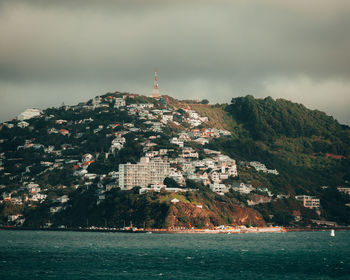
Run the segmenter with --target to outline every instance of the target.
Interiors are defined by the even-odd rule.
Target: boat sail
[[[332,229],[330,235],[330,236],[334,237],[335,236],[335,232],[334,229]]]

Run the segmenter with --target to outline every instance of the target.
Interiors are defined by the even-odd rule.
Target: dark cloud
[[[350,123],[350,74],[349,61],[350,38],[348,30],[350,26],[350,2],[338,0],[332,1],[280,1],[274,0],[254,1],[90,1],[1,1],[0,8],[0,75],[1,120],[9,119],[27,107],[44,107],[57,105],[64,101],[69,104],[112,90],[121,90],[148,94],[152,91],[153,67],[159,68],[160,90],[177,98],[207,98],[212,102],[229,102],[232,97],[248,94],[263,96],[283,97],[332,114],[343,123]]]

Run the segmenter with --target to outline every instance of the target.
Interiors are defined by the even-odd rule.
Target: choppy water
[[[350,232],[336,232],[336,238],[329,237],[329,232],[268,233],[254,234],[210,235],[200,234],[146,234],[71,232],[9,231],[1,230],[0,235],[0,279],[350,279]]]

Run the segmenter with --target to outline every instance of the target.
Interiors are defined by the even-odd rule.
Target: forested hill
[[[308,109],[304,105],[281,99],[274,100],[270,97],[259,99],[249,96],[233,98],[230,104],[210,106],[202,105],[191,106],[212,119],[219,115],[222,121],[220,125],[224,127],[229,127],[234,137],[227,139],[213,139],[207,146],[212,149],[221,151],[238,160],[247,161],[257,160],[266,164],[271,168],[278,168],[280,175],[277,180],[273,179],[268,184],[278,191],[284,193],[302,194],[307,193],[319,196],[325,193],[320,186],[332,186],[333,191],[338,186],[350,181],[350,130],[348,126],[339,124],[337,120],[321,111]],[[240,179],[250,182],[258,182],[262,184],[262,179],[254,174],[241,174]]]
[[[348,126],[339,124],[333,117],[327,115],[323,112],[316,110],[309,110],[304,105],[295,103],[282,99],[275,100],[270,97],[263,99],[255,99],[252,95],[244,97],[233,98],[230,105],[228,105],[226,109],[243,128],[247,131],[249,136],[255,140],[261,140],[263,141],[274,140],[280,137],[289,137],[293,138],[304,137],[318,137],[314,144],[315,152],[325,152],[350,156],[350,129]]]
[[[350,187],[350,129],[324,113],[283,99],[257,99],[252,96],[233,98],[230,104],[209,104],[208,100],[178,100],[169,96],[162,96],[156,99],[136,94],[115,92],[102,95],[76,105],[50,108],[42,111],[33,108],[27,110],[14,119],[0,124],[0,226],[47,227],[72,227],[103,226],[120,228],[130,224],[139,227],[186,227],[190,224],[196,227],[211,227],[224,224],[236,225],[263,224],[298,226],[312,225],[314,219],[334,221],[342,225],[350,225],[350,196],[345,193]],[[119,176],[119,164],[139,163],[142,157],[169,163],[169,169],[159,182],[138,183],[126,188]],[[298,195],[314,196],[319,203],[311,210],[297,200]]]

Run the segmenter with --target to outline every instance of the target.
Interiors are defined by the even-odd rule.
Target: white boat
[[[334,229],[332,229],[330,235],[330,236],[335,237],[335,233]]]

